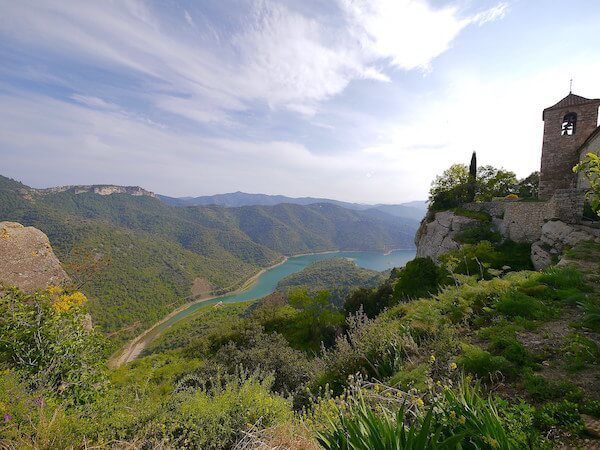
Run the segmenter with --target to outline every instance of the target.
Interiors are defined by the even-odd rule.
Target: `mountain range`
[[[95,323],[118,340],[127,339],[195,296],[205,296],[234,289],[261,269],[281,260],[286,255],[333,250],[366,250],[381,251],[393,248],[412,248],[418,220],[395,216],[374,208],[360,210],[344,208],[332,203],[301,205],[287,203],[236,207],[212,206],[173,207],[142,188],[105,185],[63,187],[39,190],[0,175],[0,220],[17,222],[38,228],[46,233],[59,258],[72,278],[81,281],[83,290],[90,299],[90,309]]]
[[[416,220],[421,220],[424,216],[427,210],[427,201],[415,201],[407,203],[397,204],[376,204],[374,205],[348,202],[324,198],[304,197],[297,198],[280,195],[254,194],[239,192],[195,197],[181,197],[177,198],[160,195],[157,197],[168,204],[174,206],[187,206],[216,205],[228,207],[253,206],[270,206],[284,203],[302,205],[321,204],[325,203],[332,204],[348,209],[361,211],[370,210],[376,210],[384,212],[394,216],[408,218]]]

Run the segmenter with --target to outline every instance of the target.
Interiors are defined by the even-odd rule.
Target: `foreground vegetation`
[[[584,420],[600,415],[598,372],[599,351],[598,293],[582,273],[570,267],[551,268],[543,272],[520,271],[465,274],[439,268],[426,259],[418,259],[393,272],[383,285],[349,296],[344,309],[333,306],[327,293],[310,294],[303,290],[274,295],[262,301],[209,307],[172,328],[136,362],[109,372],[100,356],[104,338],[88,326],[85,297],[75,292],[54,289],[28,296],[12,288],[3,288],[0,309],[0,360],[3,368],[0,380],[1,445],[10,447],[63,448],[84,446],[151,448],[255,448],[264,443],[292,448],[456,448],[459,441],[462,448],[549,448],[562,441],[574,446],[586,438]]]

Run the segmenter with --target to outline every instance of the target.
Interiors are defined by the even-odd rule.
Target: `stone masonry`
[[[575,187],[577,178],[572,169],[579,161],[579,149],[597,128],[598,110],[600,103],[600,99],[587,99],[571,93],[554,105],[545,109],[543,113],[544,129],[540,175],[539,198],[543,200],[549,200],[557,189],[567,189]],[[564,120],[570,114],[574,114],[575,120],[573,126],[572,134],[565,133],[563,127]]]

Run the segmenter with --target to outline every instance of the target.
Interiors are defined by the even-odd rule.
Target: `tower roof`
[[[543,119],[545,119],[545,113],[548,111],[562,108],[567,107],[583,105],[591,103],[596,103],[600,104],[600,99],[589,99],[570,93],[557,103],[543,110]]]

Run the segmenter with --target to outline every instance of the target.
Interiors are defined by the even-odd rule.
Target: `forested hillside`
[[[382,283],[386,277],[384,273],[366,269],[360,267],[353,261],[341,258],[338,258],[315,262],[301,271],[283,278],[278,284],[277,290],[285,293],[297,289],[303,289],[312,294],[325,290],[330,291],[332,303],[339,307],[343,305],[344,299],[356,288],[372,288]]]
[[[47,234],[53,247],[71,275],[85,283],[82,288],[89,297],[94,322],[118,340],[127,338],[145,328],[187,300],[195,279],[204,288],[194,294],[208,294],[234,288],[260,269],[279,260],[283,255],[328,250],[379,250],[392,247],[410,247],[418,223],[379,213],[352,211],[333,205],[285,205],[233,208],[215,206],[178,208],[167,205],[153,197],[122,194],[102,195],[70,189],[43,193],[8,178],[0,177],[0,219],[14,221],[37,227]]]

